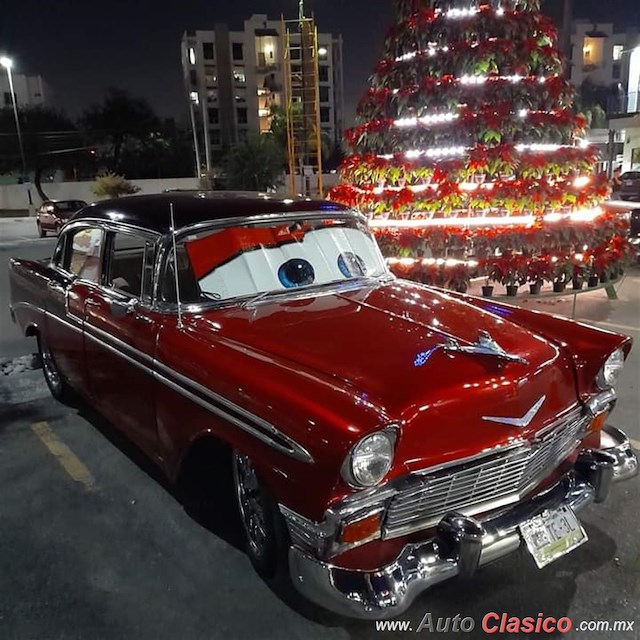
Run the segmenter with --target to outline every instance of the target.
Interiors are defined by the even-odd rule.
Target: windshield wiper
[[[253,307],[264,299],[271,295],[281,293],[285,293],[285,291],[275,290],[271,290],[269,291],[265,291],[249,299],[244,301],[240,306],[244,309]]]

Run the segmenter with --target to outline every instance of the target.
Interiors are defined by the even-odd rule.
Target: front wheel
[[[288,545],[288,536],[286,526],[277,504],[270,496],[263,484],[250,458],[234,450],[233,455],[233,474],[239,511],[243,527],[247,554],[257,572],[263,577],[268,579],[273,578],[282,570],[286,568]]]
[[[38,348],[44,376],[48,387],[53,397],[57,400],[65,403],[69,402],[72,396],[72,391],[68,384],[60,372],[54,358],[45,341],[38,335]]]

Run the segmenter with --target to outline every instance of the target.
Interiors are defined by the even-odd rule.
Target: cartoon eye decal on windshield
[[[345,252],[340,255],[337,262],[339,270],[346,278],[361,277],[366,275],[366,266],[364,260],[359,256],[351,252]]]
[[[291,259],[281,265],[278,271],[278,277],[280,281],[285,288],[295,288],[309,285],[314,283],[315,277],[315,272],[312,266],[307,260],[301,259]]]

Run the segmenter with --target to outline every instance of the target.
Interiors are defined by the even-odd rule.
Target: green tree
[[[124,195],[132,195],[140,191],[140,187],[131,183],[122,176],[112,173],[107,173],[97,178],[91,189],[95,196],[99,198],[117,198]]]
[[[233,146],[222,161],[226,176],[226,185],[228,189],[235,190],[262,191],[273,188],[282,183],[283,169],[285,158],[284,151],[274,136],[254,134]]]
[[[47,199],[41,184],[41,177],[44,172],[68,168],[70,163],[82,150],[82,139],[73,122],[62,112],[48,107],[39,106],[22,108],[19,111],[22,138],[27,174],[34,173],[34,182],[42,200]],[[23,172],[22,161],[13,110],[12,108],[0,109],[0,173]]]
[[[101,160],[111,172],[122,172],[123,157],[128,145],[139,145],[148,143],[161,127],[159,119],[146,101],[135,98],[126,92],[118,89],[110,89],[101,105],[92,105],[83,115],[80,120],[80,125],[91,140],[101,148]]]

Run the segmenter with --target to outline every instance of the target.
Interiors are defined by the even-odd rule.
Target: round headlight
[[[617,382],[624,366],[624,353],[622,349],[616,349],[609,357],[598,374],[597,379],[597,385],[602,389],[612,388]]]
[[[396,435],[394,430],[385,430],[365,437],[352,449],[343,466],[343,476],[349,484],[364,487],[371,487],[377,485],[386,476],[392,465]]]

